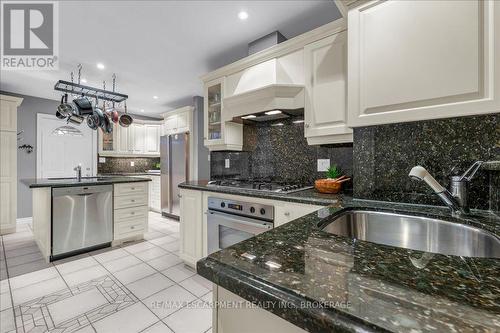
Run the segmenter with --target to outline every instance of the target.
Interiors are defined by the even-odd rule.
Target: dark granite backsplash
[[[330,163],[338,166],[348,175],[352,175],[352,144],[321,146],[309,146],[304,136],[304,130],[303,123],[293,123],[293,119],[278,121],[284,124],[283,126],[271,126],[278,122],[269,122],[252,125],[244,125],[243,134],[245,144],[242,152],[211,152],[211,179],[230,178],[247,178],[270,179],[278,181],[298,181],[307,184],[313,184],[314,180],[325,177],[325,172],[317,172],[317,159],[330,159]],[[230,168],[225,168],[225,158],[230,159]],[[344,184],[346,189],[353,186],[349,183]]]
[[[453,167],[458,166],[461,175],[475,160],[488,161],[500,159],[500,130],[499,113],[485,116],[455,118],[357,128],[354,131],[354,197],[387,201],[443,205],[424,182],[412,181],[407,175],[414,165],[422,165],[444,186],[448,186],[449,178]],[[479,170],[470,185],[469,200],[471,208],[488,209],[499,212],[500,171],[484,167]]]
[[[155,164],[160,162],[160,158],[136,158],[110,157],[106,157],[106,163],[98,163],[98,173],[101,174],[126,173],[138,173],[145,172],[152,169],[155,169]],[[130,166],[130,162],[134,162],[134,166]]]

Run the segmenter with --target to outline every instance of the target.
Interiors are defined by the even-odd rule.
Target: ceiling
[[[87,79],[87,85],[101,86],[103,80],[107,80],[107,88],[111,87],[112,72],[117,74],[117,91],[129,94],[128,109],[133,113],[154,116],[192,103],[192,96],[204,94],[199,76],[247,56],[247,43],[278,29],[288,39],[339,18],[340,14],[333,0],[313,1],[274,1],[61,1],[59,6],[60,20],[59,26],[60,66],[58,71],[1,71],[0,90],[50,99],[59,99],[60,94],[53,90],[54,83],[59,79],[69,80],[69,74],[80,62],[83,66],[82,77]],[[238,13],[243,10],[250,16],[244,21],[238,19]],[[102,71],[95,66],[99,62],[106,66]]]

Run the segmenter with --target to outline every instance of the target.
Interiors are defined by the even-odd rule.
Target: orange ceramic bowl
[[[342,183],[339,183],[330,179],[319,179],[315,181],[315,188],[318,192],[322,193],[335,194],[341,191]]]

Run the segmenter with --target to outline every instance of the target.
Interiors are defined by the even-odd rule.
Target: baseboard
[[[32,222],[32,217],[27,217],[23,218],[20,218],[16,219],[16,223],[19,224],[33,223]]]

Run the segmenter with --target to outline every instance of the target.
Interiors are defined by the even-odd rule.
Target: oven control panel
[[[214,197],[208,197],[208,209],[220,211],[225,212],[232,214],[241,215],[264,220],[270,221],[274,221],[274,208],[272,205],[268,205],[238,201],[233,200]]]

